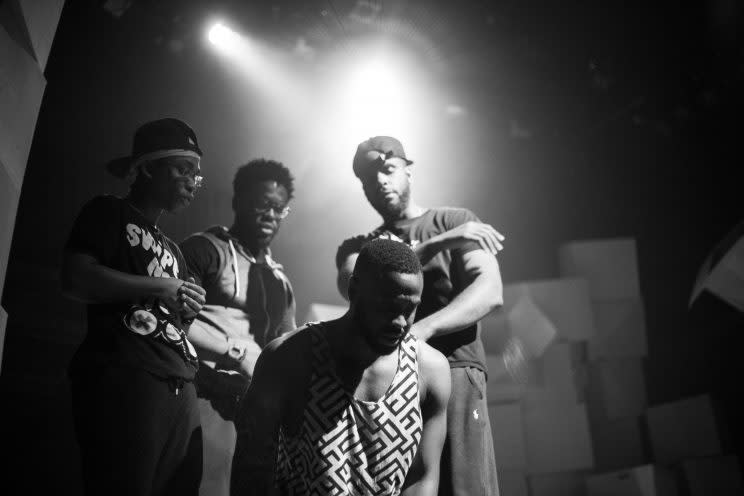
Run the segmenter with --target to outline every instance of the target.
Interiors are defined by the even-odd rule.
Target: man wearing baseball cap
[[[390,136],[375,136],[359,144],[353,160],[353,169],[371,206],[381,215],[383,223],[371,232],[345,240],[338,249],[336,257],[338,290],[347,299],[350,278],[361,247],[373,238],[388,238],[408,243],[420,259],[424,274],[424,286],[421,304],[410,332],[447,356],[451,370],[452,391],[447,410],[447,434],[441,461],[439,495],[476,496],[493,496],[499,494],[493,445],[487,407],[485,353],[479,334],[478,321],[502,304],[502,283],[496,255],[502,248],[503,236],[466,209],[446,207],[425,208],[417,204],[411,196],[412,161],[408,159],[400,141]]]
[[[136,131],[131,155],[107,163],[109,172],[132,183],[125,198],[107,195],[95,197],[81,209],[65,247],[61,277],[64,294],[88,304],[88,332],[70,364],[74,422],[81,453],[85,495],[149,495],[168,494],[197,495],[202,469],[202,443],[196,395],[193,380],[197,367],[197,354],[187,338],[188,327],[204,304],[204,290],[193,282],[178,246],[156,227],[163,212],[176,213],[190,204],[201,182],[200,161],[202,153],[193,130],[181,120],[167,118],[146,123]]]

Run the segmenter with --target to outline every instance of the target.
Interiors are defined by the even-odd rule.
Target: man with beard
[[[108,169],[115,176],[134,180],[127,197],[98,196],[86,204],[76,220],[65,248],[61,277],[65,294],[88,304],[88,332],[70,365],[75,427],[81,454],[85,494],[138,496],[168,494],[198,495],[202,464],[201,433],[193,378],[197,367],[197,354],[185,335],[190,324],[204,303],[204,290],[189,277],[179,247],[159,230],[157,223],[164,210],[172,214],[186,208],[200,184],[200,151],[194,131],[181,120],[169,118],[145,123],[135,133],[132,155],[109,162]]]
[[[293,178],[285,165],[273,160],[257,159],[239,168],[233,180],[233,208],[235,215],[232,227],[216,226],[191,236],[180,244],[191,273],[206,290],[206,304],[190,328],[189,337],[198,350],[201,366],[196,380],[204,441],[204,470],[200,492],[204,496],[225,496],[229,494],[230,471],[236,438],[234,419],[238,403],[247,388],[260,351],[271,340],[295,328],[295,302],[291,285],[281,266],[271,257],[270,244],[290,209],[288,205],[294,193]]]
[[[415,203],[411,197],[411,161],[407,159],[401,143],[393,137],[377,136],[359,144],[353,162],[354,173],[360,179],[366,197],[374,209],[382,216],[383,224],[370,233],[345,240],[337,250],[338,287],[341,294],[348,299],[349,281],[361,248],[370,240],[381,237],[401,240],[410,245],[423,265],[424,284],[421,305],[411,333],[444,354],[448,359],[451,372],[453,393],[449,401],[447,417],[447,435],[442,456],[439,495],[490,496],[499,495],[493,444],[487,407],[485,353],[479,334],[478,321],[502,304],[502,286],[499,267],[495,256],[502,248],[503,237],[489,225],[482,223],[471,211],[460,208],[425,208]]]
[[[409,333],[420,300],[423,282],[419,260],[405,244],[389,240],[374,240],[362,249],[349,284],[350,308],[344,316],[336,320],[313,324],[270,343],[260,355],[251,387],[241,408],[238,442],[233,465],[232,495],[360,495],[430,495],[436,493],[439,476],[439,464],[446,424],[446,407],[450,391],[449,366],[441,354]]]

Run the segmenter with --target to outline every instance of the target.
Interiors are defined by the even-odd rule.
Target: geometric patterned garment
[[[290,436],[280,428],[277,452],[276,481],[283,495],[296,496],[324,496],[351,495],[356,496],[399,495],[406,476],[418,449],[422,434],[423,426],[419,397],[419,381],[416,338],[407,333],[398,348],[398,367],[392,382],[384,396],[375,402],[356,399],[342,384],[336,375],[329,347],[319,325],[312,325],[306,330],[312,333],[312,373],[307,402],[298,433]]]

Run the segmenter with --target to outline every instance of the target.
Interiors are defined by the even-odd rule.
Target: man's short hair
[[[388,239],[374,239],[364,244],[361,249],[358,257],[356,261],[353,273],[354,277],[358,277],[363,274],[381,274],[391,272],[395,272],[409,274],[419,274],[422,270],[422,266],[418,258],[412,250],[404,243]]]
[[[294,187],[294,178],[288,168],[278,161],[261,158],[252,160],[238,169],[233,180],[233,188],[235,197],[245,193],[255,184],[264,181],[275,181],[286,188],[288,195],[288,200],[293,199]]]

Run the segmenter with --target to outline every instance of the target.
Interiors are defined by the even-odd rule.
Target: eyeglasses
[[[252,211],[256,214],[262,215],[267,214],[271,210],[275,216],[280,219],[285,219],[289,214],[292,209],[288,206],[271,205],[256,206],[252,207]]]

